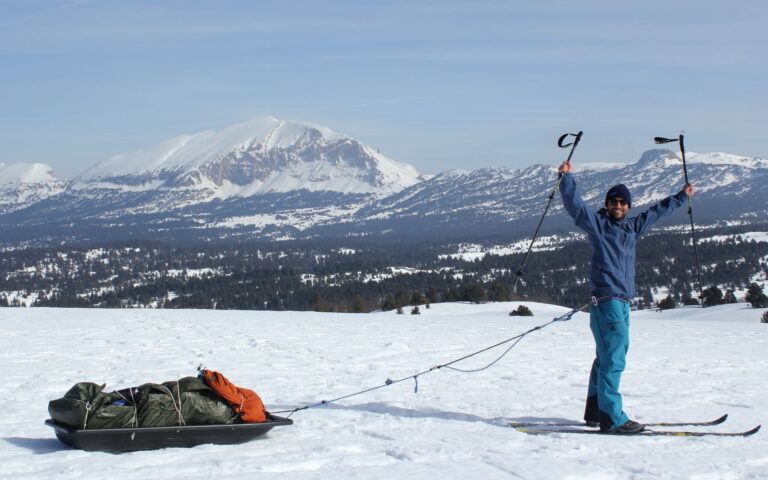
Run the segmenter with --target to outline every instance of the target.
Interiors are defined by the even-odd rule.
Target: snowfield
[[[329,405],[294,413],[292,426],[278,427],[254,442],[232,446],[205,445],[189,449],[169,449],[116,455],[70,449],[56,439],[53,430],[44,425],[48,402],[63,395],[77,381],[107,383],[107,390],[195,375],[198,363],[220,371],[238,384],[258,391],[270,411],[289,409],[342,396],[426,370],[516,335],[568,311],[562,307],[525,302],[535,317],[508,317],[520,302],[475,305],[437,304],[417,315],[286,312],[3,308],[0,354],[5,373],[0,390],[0,478],[17,479],[243,479],[432,479],[724,479],[768,479],[768,433],[764,430],[749,438],[624,437],[593,435],[526,435],[507,426],[506,422],[580,420],[594,348],[586,314],[580,312],[569,322],[555,323],[524,338],[507,356],[486,371],[468,374],[441,369],[419,377],[417,394],[413,382],[403,382]],[[729,413],[728,421],[709,430],[737,432],[768,421],[768,324],[758,323],[763,311],[736,304],[716,307],[633,312],[632,345],[622,387],[627,413],[639,422],[705,420]],[[454,365],[466,369],[482,367],[503,353],[501,347]]]

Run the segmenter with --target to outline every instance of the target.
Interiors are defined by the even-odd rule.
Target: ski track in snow
[[[44,425],[48,401],[60,397],[77,381],[107,383],[107,390],[194,375],[198,363],[222,372],[237,384],[257,390],[270,410],[288,409],[348,394],[423,371],[520,333],[566,312],[567,308],[524,302],[537,316],[525,318],[507,316],[520,302],[485,304],[436,304],[419,315],[280,312],[4,308],[0,336],[0,357],[6,373],[0,389],[0,478],[19,479],[208,479],[223,476],[232,479],[485,478],[562,479],[768,479],[768,435],[764,430],[749,438],[706,438],[526,435],[506,426],[507,421],[578,420],[582,413],[587,377],[594,350],[586,314],[578,314],[570,322],[556,323],[523,339],[503,360],[484,372],[465,374],[442,369],[420,377],[417,395],[412,381],[400,383],[326,406],[297,412],[292,426],[278,427],[254,442],[232,446],[205,445],[189,449],[171,449],[115,455],[70,449],[56,439],[53,430]],[[766,421],[768,409],[768,324],[758,323],[762,311],[738,304],[716,307],[634,312],[628,369],[623,378],[625,409],[637,421],[708,420],[728,412],[728,422],[708,429],[723,431],[742,430]],[[464,369],[484,366],[503,352],[500,348],[455,365]]]

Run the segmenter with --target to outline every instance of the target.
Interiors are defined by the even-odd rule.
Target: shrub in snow
[[[676,308],[677,304],[674,298],[670,295],[667,296],[667,297],[657,303],[659,310],[673,309]]]
[[[697,306],[700,305],[699,301],[695,298],[689,296],[689,297],[683,299],[683,305],[689,306],[693,305]]]
[[[509,313],[509,316],[533,316],[533,314],[531,310],[527,307],[523,305],[519,305],[517,309]]]

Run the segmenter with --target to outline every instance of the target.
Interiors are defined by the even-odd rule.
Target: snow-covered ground
[[[506,426],[507,421],[580,419],[593,346],[586,313],[530,334],[496,365],[480,373],[466,374],[441,369],[420,377],[418,394],[409,381],[293,415],[294,425],[276,428],[259,440],[236,446],[211,445],[115,455],[69,449],[44,424],[49,400],[60,397],[77,381],[105,382],[108,390],[194,375],[198,363],[221,371],[235,382],[258,391],[271,411],[287,409],[341,396],[423,371],[515,335],[565,312],[566,308],[526,302],[536,317],[508,317],[519,302],[478,305],[437,303],[420,315],[275,312],[2,308],[0,356],[5,373],[0,388],[0,478],[17,479],[86,478],[153,479],[268,478],[377,479],[425,478],[620,479],[768,479],[768,431],[746,438],[625,437],[564,435],[530,436]],[[729,421],[710,430],[741,430],[768,421],[768,324],[758,323],[763,311],[736,304],[716,307],[634,312],[628,369],[622,385],[627,413],[638,421],[711,419],[728,412]],[[499,348],[455,365],[466,369],[483,366],[502,353]]]

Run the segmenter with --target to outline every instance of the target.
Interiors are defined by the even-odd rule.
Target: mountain
[[[50,166],[42,163],[17,163],[8,165],[0,163],[0,215],[25,208],[64,191],[70,182],[56,179]]]
[[[44,176],[14,174],[13,193],[5,193],[0,204],[0,246],[41,245],[64,242],[96,242],[134,238],[197,242],[341,238],[474,238],[492,235],[519,238],[531,235],[557,180],[556,165],[533,165],[522,169],[486,168],[470,171],[452,170],[429,178],[419,174],[412,166],[390,160],[373,148],[322,126],[265,117],[214,131],[176,137],[144,151],[110,157],[82,173],[69,183]],[[765,221],[768,210],[768,160],[723,153],[687,154],[689,175],[697,192],[692,202],[697,222],[735,221],[744,222]],[[576,178],[585,201],[599,209],[605,191],[613,184],[624,183],[633,191],[633,212],[682,189],[682,164],[675,151],[650,149],[632,164],[574,164]],[[573,228],[556,193],[545,227],[564,232]],[[683,208],[665,223],[687,225]],[[45,180],[24,183],[22,179]]]
[[[270,117],[263,117],[219,130],[175,137],[147,150],[125,155],[116,155],[92,167],[74,180],[70,190],[77,192],[108,191],[122,192],[175,191],[188,202],[194,197],[194,203],[274,192],[288,192],[298,190],[388,194],[419,182],[423,179],[412,166],[394,161],[362,143],[324,127],[305,122],[283,121]]]
[[[280,237],[291,238],[305,225],[347,214],[371,199],[387,195],[420,182],[424,179],[412,166],[389,159],[376,150],[349,137],[308,122],[281,121],[271,117],[263,117],[222,129],[175,137],[143,151],[110,157],[77,176],[59,195],[4,211],[0,225],[13,226],[0,241],[45,244],[52,241],[94,241],[135,237],[157,237],[169,240],[180,239],[190,234],[193,239]],[[218,229],[217,224],[227,232],[211,236],[206,232],[209,228]]]
[[[557,181],[556,166],[534,165],[523,169],[487,168],[470,171],[449,171],[384,198],[373,201],[355,213],[354,223],[357,228],[369,231],[398,231],[402,233],[429,235],[438,233],[467,236],[477,233],[478,237],[495,233],[516,236],[530,234],[541,216]],[[765,221],[768,213],[768,160],[721,153],[695,154],[687,155],[689,176],[696,189],[693,204],[696,221]],[[604,165],[593,167],[588,164],[581,167],[574,161],[575,176],[584,200],[596,209],[601,208],[605,193],[610,186],[620,182],[626,184],[633,193],[633,213],[678,191],[683,187],[682,162],[676,153],[668,150],[649,150],[635,163],[608,168]],[[558,230],[572,229],[572,222],[563,212],[559,194],[555,195],[546,224]],[[684,223],[687,219],[685,208],[673,214],[667,223]]]

